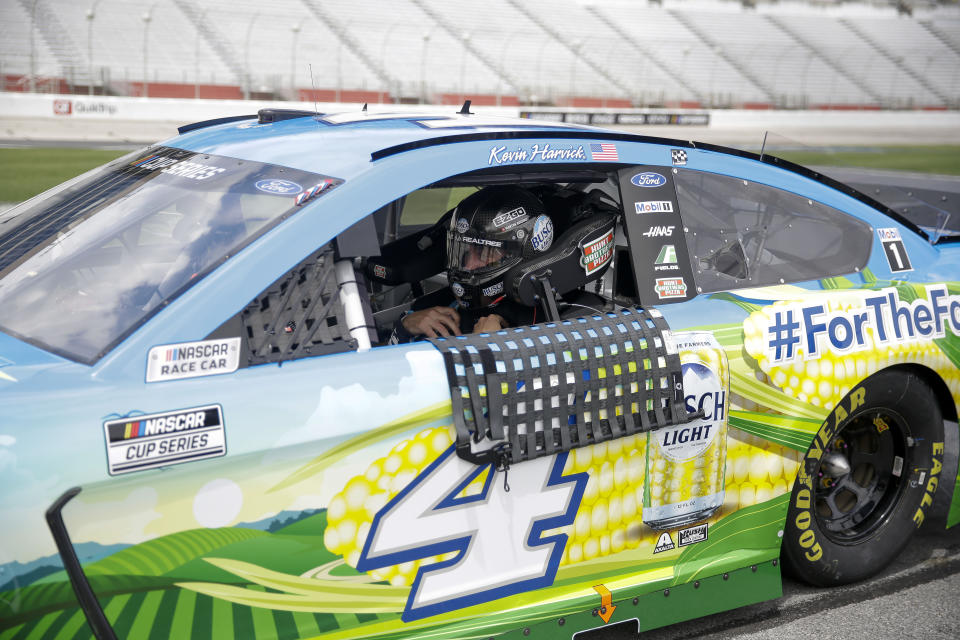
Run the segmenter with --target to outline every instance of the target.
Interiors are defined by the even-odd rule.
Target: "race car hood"
[[[40,372],[59,365],[68,364],[67,360],[22,341],[0,331],[0,392],[12,384],[23,382]]]

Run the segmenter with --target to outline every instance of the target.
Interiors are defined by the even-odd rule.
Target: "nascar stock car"
[[[939,222],[906,217],[829,178],[778,159],[730,149],[577,126],[483,117],[464,110],[457,114],[262,112],[182,127],[179,136],[116,160],[0,214],[0,638],[560,638],[625,624],[644,630],[780,596],[782,565],[815,586],[846,584],[881,570],[923,523],[957,524],[957,400],[960,395],[960,254]],[[492,331],[456,326],[472,313],[500,318]],[[451,321],[417,333],[410,318],[430,311]]]

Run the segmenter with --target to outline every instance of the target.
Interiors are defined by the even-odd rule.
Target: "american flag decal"
[[[618,161],[619,159],[617,150],[615,144],[609,143],[590,143],[590,149],[591,155],[593,160]]]

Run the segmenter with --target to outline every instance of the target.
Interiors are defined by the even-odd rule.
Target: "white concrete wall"
[[[315,103],[113,97],[39,94],[0,93],[0,141],[72,141],[147,143],[176,136],[176,126],[219,117],[249,114],[266,107],[313,110]],[[912,144],[960,144],[960,111],[797,111],[711,110],[709,126],[642,126],[617,128],[650,135],[759,148],[765,131],[774,133],[772,140],[777,145]],[[457,110],[452,106],[422,106],[371,104],[370,111],[389,111],[450,113]],[[474,113],[516,117],[521,109],[513,107],[472,107]],[[319,112],[338,112],[360,109],[360,104],[317,103]],[[574,109],[555,109],[566,113]],[[658,110],[636,110],[650,113]]]

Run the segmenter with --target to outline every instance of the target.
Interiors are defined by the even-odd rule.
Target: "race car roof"
[[[270,121],[254,116],[241,120],[230,118],[190,130],[201,123],[184,128],[187,133],[161,144],[201,153],[208,153],[280,165],[347,178],[356,170],[360,170],[383,150],[391,148],[412,148],[456,134],[471,133],[494,137],[506,136],[561,137],[575,131],[578,137],[604,137],[604,130],[585,126],[451,112],[447,114],[428,113],[359,111],[333,114],[320,114]]]
[[[709,144],[646,136],[581,125],[455,112],[448,112],[363,111],[312,114],[301,112],[287,113],[299,117],[265,117],[265,112],[244,119],[228,118],[183,127],[184,134],[161,143],[165,146],[290,167],[349,180],[369,169],[372,162],[409,151],[435,145],[482,140],[534,138],[572,138],[647,143],[720,152],[754,160],[800,174],[838,190],[880,211],[926,239],[929,235],[913,222],[884,204],[848,185],[832,179],[818,172],[770,155],[761,156],[747,151]]]

